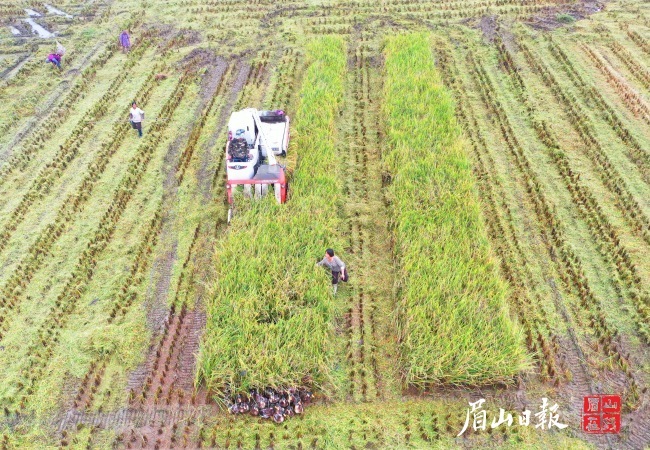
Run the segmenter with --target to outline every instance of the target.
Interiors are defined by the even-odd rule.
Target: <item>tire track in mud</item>
[[[174,334],[179,322],[186,323],[187,305],[181,319],[181,313],[183,306],[180,302],[180,297],[183,293],[182,289],[187,287],[186,279],[189,265],[193,257],[201,226],[195,228],[192,242],[185,258],[176,288],[176,296],[173,302],[173,310],[167,307],[167,295],[174,261],[169,259],[168,253],[162,256],[163,260],[157,262],[160,268],[151,305],[147,305],[149,326],[154,330],[154,334],[146,362],[139,368],[134,371],[128,384],[128,388],[132,393],[132,402],[141,390],[147,396],[146,380],[160,379],[160,373],[156,373],[159,368],[156,361],[162,358],[162,353],[156,346],[163,346],[168,338],[167,333],[170,326],[174,327]],[[208,116],[212,114],[215,103],[211,103],[214,98],[221,96],[230,88],[229,99],[237,94],[243,85],[239,83],[241,76],[241,66],[235,79],[232,78],[236,63],[230,63],[221,74],[221,78],[213,93],[213,99],[207,101],[210,105],[207,112]],[[175,180],[168,180],[175,190],[187,166],[180,160],[177,172],[170,174]],[[187,145],[196,145],[196,140],[201,134],[206,121],[202,121],[191,134],[195,136]],[[199,185],[205,190],[204,181],[206,177],[200,177],[205,169],[205,162],[202,157],[199,172]],[[182,159],[191,160],[193,156],[189,155]],[[223,116],[223,107],[218,109]],[[213,146],[208,146],[208,154]],[[168,367],[171,363],[171,355],[167,355],[170,359]],[[186,148],[183,154],[189,153]],[[176,307],[180,308],[177,315]],[[167,386],[168,391],[166,395],[171,395]],[[158,344],[153,343],[160,339]],[[225,118],[219,121],[224,122]]]

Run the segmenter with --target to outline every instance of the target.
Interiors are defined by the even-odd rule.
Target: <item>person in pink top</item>
[[[130,38],[129,33],[125,30],[120,34],[119,38],[119,42],[122,48],[122,51],[125,53],[129,51],[131,46]]]
[[[55,66],[60,70],[61,70],[61,55],[57,53],[51,53],[53,54],[49,54],[46,60],[46,62],[52,63]]]

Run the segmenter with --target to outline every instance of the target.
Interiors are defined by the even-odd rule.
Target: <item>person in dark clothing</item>
[[[335,256],[333,249],[328,248],[323,259],[315,264],[318,266],[326,266],[331,270],[332,276],[333,292],[336,296],[339,279],[340,280],[347,282],[348,276],[345,265],[341,259],[337,256]]]

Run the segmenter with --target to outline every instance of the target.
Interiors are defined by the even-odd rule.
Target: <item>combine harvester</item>
[[[285,115],[283,111],[260,111],[254,108],[248,108],[233,113],[228,123],[228,141],[226,145],[226,152],[227,196],[230,207],[228,214],[228,223],[232,219],[233,212],[235,191],[241,187],[246,197],[260,198],[267,194],[271,185],[278,203],[285,203],[287,194],[288,184],[286,180],[285,167],[277,163],[275,156],[286,156],[289,139],[289,117]]]

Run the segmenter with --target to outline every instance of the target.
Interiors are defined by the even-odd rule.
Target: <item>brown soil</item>
[[[567,23],[557,19],[566,14],[576,20],[584,19],[590,15],[602,11],[606,4],[594,1],[584,1],[582,2],[577,2],[568,7],[550,7],[533,16],[528,23],[531,27],[541,30],[552,30],[567,25]]]

